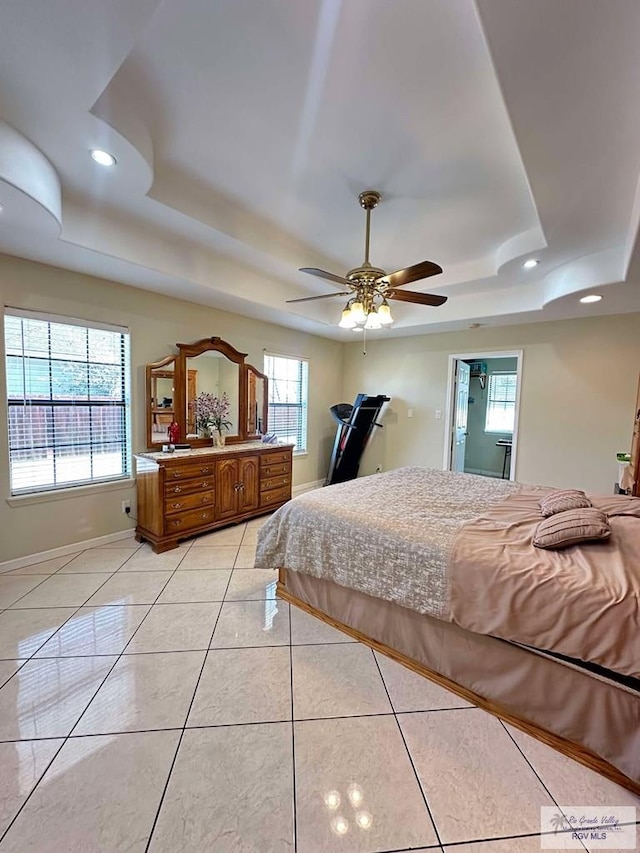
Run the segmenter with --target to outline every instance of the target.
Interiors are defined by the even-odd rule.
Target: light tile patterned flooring
[[[540,805],[640,805],[638,798],[480,710],[275,597],[275,574],[252,566],[260,519],[191,541],[161,556],[128,540],[0,574],[0,757],[0,853],[120,851],[254,853],[373,853],[377,851],[430,850],[463,853],[538,853]]]

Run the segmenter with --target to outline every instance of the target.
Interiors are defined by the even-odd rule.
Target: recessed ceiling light
[[[586,304],[598,302],[604,298],[600,295],[596,294],[591,294],[580,298],[579,302]]]
[[[93,160],[101,165],[107,166],[111,166],[115,165],[117,161],[115,157],[109,153],[101,149],[93,149],[89,152]]]
[[[525,261],[522,266],[526,269],[531,269],[535,267],[539,264],[539,260],[535,259],[532,258]]]

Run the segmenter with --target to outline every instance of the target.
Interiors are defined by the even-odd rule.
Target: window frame
[[[297,434],[304,439],[304,447],[298,448],[297,442],[293,449],[293,456],[302,456],[308,454],[309,381],[310,361],[307,357],[273,352],[265,350],[263,360],[263,371],[268,379],[268,432],[278,434],[273,423],[276,419],[271,416],[272,406],[279,405],[283,407],[297,407],[300,411],[300,419],[297,426]],[[268,369],[267,358],[278,358],[298,363],[301,367],[306,366],[299,381],[301,394],[305,393],[305,400],[298,403],[272,403],[272,394],[275,389],[277,381]]]
[[[9,493],[7,499],[10,504],[22,502],[39,502],[57,496],[71,497],[89,490],[101,490],[125,487],[132,482],[131,354],[131,334],[128,327],[96,321],[28,310],[5,305],[3,313],[3,354],[5,371],[4,396],[6,410]],[[123,437],[114,443],[120,447],[118,452],[122,461],[122,472],[96,476],[92,471],[90,478],[63,481],[56,475],[56,465],[63,456],[56,451],[63,449],[62,445],[53,444],[47,431],[42,445],[32,441],[31,446],[12,447],[11,409],[30,406],[48,408],[51,418],[55,409],[78,407],[89,410],[93,408],[119,410]],[[81,359],[68,359],[69,364],[84,365],[87,369],[87,399],[75,399],[72,392],[67,398],[55,398],[52,365],[68,361],[56,358],[51,349],[51,325],[80,327],[85,333],[90,330],[114,333],[120,336],[118,361],[113,363],[92,361],[88,334],[86,356]],[[18,353],[10,353],[6,334],[8,317],[38,321],[49,324],[47,330],[47,357],[41,359],[47,366],[49,377],[49,397],[34,397],[29,393],[25,384],[22,388],[22,397],[10,397],[10,380],[8,367],[10,358],[25,359],[25,347]],[[31,448],[54,453],[53,476],[45,483],[30,482],[27,486],[16,486],[13,453],[20,449],[28,453]],[[90,390],[91,364],[117,367],[117,382],[122,392],[120,400],[102,400],[91,398]],[[69,448],[88,446],[90,457],[94,455],[94,446],[98,445],[90,414],[88,430],[88,442],[70,442]]]
[[[489,373],[487,380],[487,399],[485,413],[485,423],[484,430],[485,434],[496,435],[514,433],[515,429],[517,413],[516,409],[518,397],[518,371],[509,370],[507,371],[497,371]],[[495,429],[488,426],[492,402],[505,405],[505,412],[507,404],[511,405],[512,415],[512,424],[511,429]],[[491,389],[493,379],[499,376],[509,376],[513,378],[513,399],[492,400]]]

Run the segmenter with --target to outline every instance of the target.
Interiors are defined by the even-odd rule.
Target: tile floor
[[[640,805],[638,798],[310,616],[276,599],[274,572],[252,568],[260,519],[197,539],[160,556],[130,540],[39,563],[0,576],[0,853],[122,851],[246,853],[375,853],[379,851],[429,850],[462,853],[538,853],[540,805]]]

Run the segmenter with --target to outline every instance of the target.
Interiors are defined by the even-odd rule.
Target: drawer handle
[[[204,474],[209,474],[210,472],[210,468],[208,467],[205,467],[201,468],[201,473]]]
[[[200,518],[204,520],[208,519],[210,517],[210,513],[208,512],[204,512],[200,514]]]
[[[201,500],[201,503],[205,504],[210,502],[210,498],[207,496],[203,496]]]
[[[180,502],[175,503],[171,504],[171,507],[174,509],[178,509],[182,507],[184,505]]]
[[[178,487],[174,487],[172,490],[173,493],[177,494],[182,492],[182,487],[176,486]]]
[[[181,526],[182,522],[181,518],[177,520],[172,520],[171,522],[171,526],[176,527],[177,527]]]
[[[200,484],[200,488],[204,489],[209,487],[209,485],[208,481],[204,481]]]

